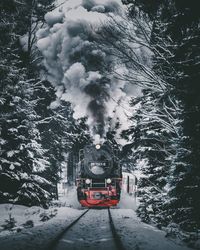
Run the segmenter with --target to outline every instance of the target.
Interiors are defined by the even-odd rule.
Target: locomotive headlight
[[[86,179],[85,183],[88,184],[92,183],[91,182],[91,180],[90,179]]]
[[[113,181],[109,178],[106,180],[107,184],[109,184]]]
[[[96,146],[95,146],[97,150],[101,148],[101,145],[100,144],[96,144]]]

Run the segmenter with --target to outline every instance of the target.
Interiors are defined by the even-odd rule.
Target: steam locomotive
[[[101,144],[93,145],[87,145],[84,149],[80,150],[79,155],[79,161],[77,171],[76,186],[77,184],[77,196],[79,201],[82,206],[87,207],[105,207],[116,206],[120,199],[121,186],[122,176],[122,172],[117,155],[117,151],[113,149],[109,143]]]

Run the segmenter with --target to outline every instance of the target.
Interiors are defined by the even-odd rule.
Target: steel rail
[[[126,250],[122,242],[121,238],[118,233],[115,227],[112,217],[110,210],[110,208],[108,208],[109,221],[113,237],[116,247],[117,250]]]
[[[62,232],[57,235],[48,245],[45,249],[46,250],[54,250],[59,242],[67,231],[70,229],[83,217],[90,209],[88,209],[83,213],[71,223],[62,230]]]

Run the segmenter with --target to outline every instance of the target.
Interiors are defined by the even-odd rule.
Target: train
[[[124,170],[123,172],[122,183],[122,190],[123,192],[128,194],[131,195],[136,196],[137,194],[137,184],[138,180],[136,176],[132,173]]]
[[[120,199],[122,180],[122,170],[119,161],[117,151],[110,144],[106,142],[102,144],[95,144],[86,145],[83,149],[79,151],[79,162],[77,168],[76,180],[77,192],[77,197],[80,204],[84,207],[108,207],[115,206],[119,203]]]

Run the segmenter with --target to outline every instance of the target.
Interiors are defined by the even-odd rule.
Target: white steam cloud
[[[62,7],[46,14],[45,18],[47,25],[45,28],[39,30],[37,34],[38,38],[37,45],[44,57],[44,63],[47,70],[49,79],[56,89],[58,98],[60,98],[70,102],[74,109],[74,118],[88,117],[88,124],[91,130],[91,134],[95,141],[98,133],[102,139],[111,125],[120,121],[125,124],[124,129],[127,125],[127,118],[124,113],[122,108],[117,104],[120,100],[127,99],[127,87],[125,82],[117,80],[111,73],[111,68],[113,64],[112,58],[99,49],[97,47],[91,35],[99,28],[101,27],[102,23],[109,20],[108,13],[119,17],[122,10],[121,0],[70,0],[64,3]],[[108,120],[112,117],[112,123]]]

